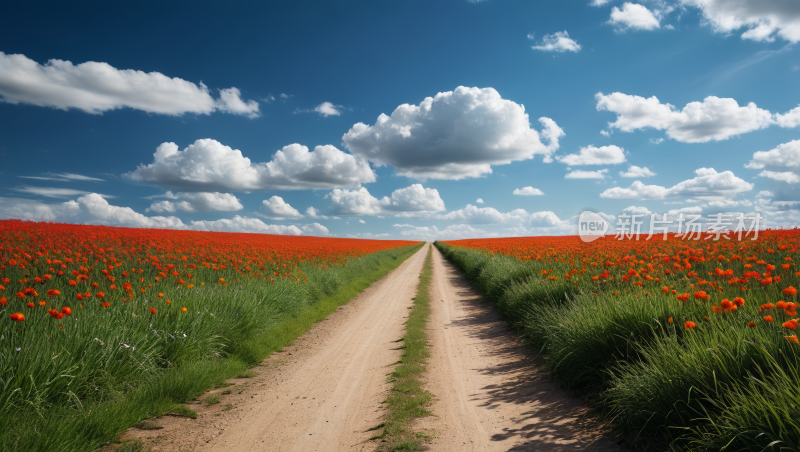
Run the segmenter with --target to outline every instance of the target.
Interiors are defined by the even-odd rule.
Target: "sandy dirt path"
[[[225,396],[223,388],[212,391],[190,406],[200,416],[195,420],[167,416],[151,421],[164,428],[160,430],[129,430],[123,439],[145,438],[145,450],[160,451],[295,451],[300,452],[323,451],[372,451],[376,446],[366,440],[376,433],[365,431],[381,422],[384,411],[381,404],[389,388],[386,375],[401,356],[395,341],[404,336],[404,324],[413,300],[429,244],[394,270],[314,327],[282,352],[273,354],[253,371],[258,375],[254,378],[230,380],[232,393]],[[219,393],[221,402],[211,406],[202,402],[206,398]]]
[[[550,452],[577,451],[608,452],[621,450],[614,439],[603,435],[600,427],[592,419],[582,401],[570,396],[558,388],[530,350],[525,347],[492,306],[477,294],[464,275],[434,248],[434,274],[431,289],[432,314],[428,326],[432,346],[427,375],[427,387],[437,398],[432,407],[434,415],[418,422],[418,428],[434,429],[436,437],[426,448],[435,451],[540,451]]]

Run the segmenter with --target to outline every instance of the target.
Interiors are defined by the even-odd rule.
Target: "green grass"
[[[570,282],[543,279],[539,272],[544,269],[562,277],[571,267],[565,264],[545,264],[436,243],[437,248],[468,275],[478,290],[497,303],[497,308],[528,344],[541,351],[548,368],[563,387],[583,397],[622,430],[650,450],[697,451],[800,451],[800,348],[783,337],[795,333],[780,327],[788,318],[780,309],[767,312],[776,318],[772,325],[763,321],[758,305],[785,299],[779,288],[800,285],[796,275],[784,274],[782,283],[743,292],[723,281],[723,293],[713,293],[712,303],[692,299],[682,304],[670,293],[659,292],[664,285],[673,285],[681,292],[692,292],[689,286],[694,280],[672,274],[641,288],[616,281],[600,282],[583,291]],[[742,295],[747,303],[735,312],[714,315],[711,304]],[[721,264],[695,262],[692,269],[702,275]],[[766,259],[781,263],[787,255],[777,252]],[[696,321],[697,327],[688,331],[683,325],[688,320]],[[756,328],[746,327],[749,321],[756,322]],[[725,263],[725,268],[743,264]]]
[[[13,334],[11,322],[0,323],[0,329],[5,338],[0,355],[0,450],[51,451],[91,451],[116,438],[119,433],[143,420],[174,411],[180,403],[197,397],[231,377],[241,376],[271,353],[286,346],[375,281],[399,265],[423,245],[373,253],[326,270],[310,265],[300,265],[308,280],[298,284],[285,278],[272,284],[247,279],[231,284],[223,290],[213,284],[182,290],[171,297],[172,309],[160,304],[159,315],[152,315],[146,303],[113,304],[109,309],[74,310],[72,315],[62,319],[63,329],[54,328],[48,316],[34,316],[24,325],[31,334]],[[215,281],[203,275],[199,268],[196,280]],[[189,312],[181,313],[179,306],[186,306]]]
[[[382,434],[373,438],[381,440],[377,450],[398,451],[411,451],[418,450],[425,440],[431,437],[420,432],[415,432],[411,425],[415,419],[429,415],[429,406],[433,395],[423,388],[422,375],[425,371],[429,352],[429,345],[426,328],[430,310],[428,291],[432,275],[432,246],[427,255],[421,274],[417,293],[406,324],[406,332],[402,340],[403,344],[401,348],[403,352],[399,365],[389,375],[393,385],[387,400],[387,412],[385,421],[371,430],[383,429]]]

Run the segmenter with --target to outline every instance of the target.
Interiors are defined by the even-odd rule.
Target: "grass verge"
[[[429,286],[432,275],[432,246],[428,252],[421,274],[417,293],[406,324],[407,328],[402,347],[403,353],[398,366],[389,375],[394,384],[387,400],[387,411],[386,420],[374,429],[383,428],[382,434],[373,438],[380,441],[377,451],[417,451],[425,440],[431,438],[426,433],[414,431],[411,425],[414,419],[430,415],[428,408],[431,402],[432,394],[423,388],[421,377],[425,371],[429,353],[428,349],[429,345],[426,327],[430,313],[429,296]]]
[[[796,312],[767,304],[797,298],[784,288],[798,286],[800,274],[791,264],[783,264],[778,285],[761,282],[761,273],[751,286],[741,287],[734,280],[714,276],[719,266],[743,275],[754,264],[768,270],[768,262],[793,262],[797,249],[766,241],[753,246],[743,259],[693,258],[691,273],[671,272],[627,282],[623,277],[635,269],[628,257],[618,263],[597,264],[584,261],[538,262],[435,242],[445,257],[462,269],[480,292],[487,296],[526,342],[542,352],[545,362],[562,387],[581,396],[607,416],[634,441],[634,446],[647,450],[784,452],[800,450],[800,419],[797,415],[800,398],[796,385],[800,378],[800,346],[796,341],[796,325],[789,322]],[[649,256],[637,250],[636,268],[670,261],[658,253]],[[743,304],[728,313],[712,307],[741,295]],[[678,301],[676,293],[695,291],[694,298]],[[604,269],[612,273],[608,280],[595,276]],[[586,272],[580,288],[574,280]]]
[[[118,390],[104,392],[103,399],[91,401],[75,397],[67,404],[40,409],[33,408],[0,418],[0,450],[49,451],[92,451],[118,437],[120,433],[143,420],[173,412],[186,416],[193,414],[180,403],[196,397],[232,377],[245,374],[249,368],[260,362],[271,353],[286,346],[377,280],[398,266],[423,246],[418,245],[373,253],[351,261],[345,266],[338,266],[312,279],[303,293],[281,289],[280,294],[269,288],[271,296],[287,299],[291,309],[273,313],[259,326],[257,316],[239,315],[253,305],[262,288],[254,283],[224,299],[217,295],[214,300],[217,317],[236,327],[236,320],[247,324],[238,328],[231,327],[227,335],[199,335],[209,340],[218,340],[217,351],[204,359],[175,359],[172,367],[150,370],[148,375],[136,381],[124,382]],[[311,286],[312,281],[320,281],[321,286]],[[103,381],[95,381],[98,387]]]

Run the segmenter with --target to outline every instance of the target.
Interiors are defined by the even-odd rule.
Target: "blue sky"
[[[586,207],[613,217],[625,212],[714,214],[720,212],[760,212],[772,227],[800,226],[800,3],[772,0],[513,1],[429,1],[269,2],[218,5],[200,2],[138,3],[135,7],[86,2],[79,5],[23,3],[5,8],[0,51],[0,217],[127,226],[368,237],[447,238],[574,233],[574,217]]]

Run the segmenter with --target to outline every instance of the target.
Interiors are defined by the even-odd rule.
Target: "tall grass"
[[[541,272],[549,273],[555,265],[490,254],[474,249],[458,248],[437,242],[436,246],[469,277],[480,291],[496,302],[499,310],[527,343],[543,351],[548,366],[562,386],[584,397],[639,442],[647,443],[650,450],[747,451],[800,451],[800,347],[783,336],[795,333],[780,327],[789,317],[781,310],[759,313],[759,304],[785,299],[775,285],[743,293],[747,303],[736,311],[715,315],[709,303],[692,299],[681,304],[672,293],[662,293],[657,289],[666,284],[689,285],[681,275],[660,282],[657,288],[646,289],[602,281],[590,286],[548,279]],[[784,280],[781,286],[798,285],[796,277]],[[775,319],[770,325],[761,318],[770,313]],[[687,319],[697,323],[694,329],[684,328]],[[554,274],[564,274],[570,267],[554,269]],[[696,271],[713,270],[713,262],[708,269],[695,264]],[[747,327],[752,320],[757,327]]]
[[[326,270],[310,264],[300,265],[308,280],[302,283],[280,278],[272,285],[256,279],[243,279],[222,289],[214,284],[181,289],[173,293],[169,306],[164,300],[154,299],[115,304],[105,309],[82,309],[57,321],[45,315],[29,316],[23,328],[13,322],[0,322],[0,449],[32,451],[91,451],[115,437],[118,433],[144,419],[162,414],[211,387],[257,363],[270,353],[286,345],[373,282],[401,263],[422,245],[376,252]],[[219,277],[218,273],[205,274],[199,268],[196,280]]]

